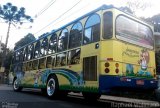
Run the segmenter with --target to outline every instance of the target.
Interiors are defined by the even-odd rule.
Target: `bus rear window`
[[[134,44],[144,47],[148,48],[153,49],[154,44],[153,33],[151,29],[147,26],[135,21],[124,16],[119,16],[116,21],[116,37],[121,40]]]

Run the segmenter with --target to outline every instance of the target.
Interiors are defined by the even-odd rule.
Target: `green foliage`
[[[125,6],[124,7],[120,7],[119,9],[127,13],[133,14],[133,12],[129,7]]]
[[[25,36],[25,37],[21,39],[17,42],[15,44],[14,50],[15,50],[25,45],[30,43],[31,42],[36,40],[36,39],[33,34],[29,33]]]
[[[41,38],[49,34],[48,32],[46,33],[45,33],[39,36],[38,38]]]
[[[33,22],[33,19],[29,16],[25,14],[25,9],[26,8],[22,7],[18,10],[18,8],[10,3],[5,4],[7,5],[0,6],[0,18],[4,19],[7,23],[10,22],[12,22],[12,25],[14,23],[15,24],[20,23],[18,24],[23,24],[24,19],[25,20],[29,20],[27,21]]]
[[[25,21],[33,22],[33,18],[32,20],[31,16],[25,14],[25,9],[26,8],[22,7],[19,9],[15,6],[10,3],[6,3],[8,4],[1,6],[0,4],[0,18],[4,20],[8,25],[8,28],[6,40],[5,47],[7,47],[9,35],[11,25],[17,26],[15,25],[19,24],[22,25],[24,22]],[[6,52],[5,50],[4,52]]]
[[[12,59],[12,55],[13,51],[11,50],[6,51],[8,52],[6,56],[6,58],[4,63],[5,69],[9,71]]]
[[[154,31],[156,32],[160,32],[160,14],[156,14],[158,15],[155,15],[150,18],[148,18],[144,19],[148,22],[153,24],[154,26]]]

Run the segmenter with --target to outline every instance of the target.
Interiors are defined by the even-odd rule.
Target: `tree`
[[[47,33],[44,33],[37,38],[41,38],[49,34],[49,32],[45,32]]]
[[[127,3],[127,7],[131,9],[133,14],[135,15],[136,11],[140,9],[140,10],[144,10],[151,5],[150,4],[150,3],[143,0],[128,0]]]
[[[0,18],[2,18],[8,25],[7,37],[6,38],[5,47],[7,48],[8,41],[11,24],[12,25],[16,26],[18,24],[22,25],[24,22],[25,21],[33,22],[33,18],[32,20],[31,16],[26,15],[25,13],[25,9],[26,8],[22,7],[18,10],[18,9],[17,7],[12,5],[11,3],[7,3],[6,5],[0,6]]]
[[[1,45],[0,46],[1,46],[0,59],[0,67],[1,67],[3,63],[2,64],[3,60],[4,56],[3,58],[4,53],[4,49],[5,50],[7,51],[5,52],[9,52],[9,51],[8,47],[7,49],[5,49],[5,45],[4,43],[0,43]]]
[[[14,50],[15,50],[25,45],[30,43],[31,42],[36,40],[36,39],[33,34],[29,33],[25,36],[25,37],[21,39],[17,42],[15,44]]]
[[[126,6],[124,7],[120,7],[119,9],[123,11],[128,13],[133,14],[132,10],[128,7]]]
[[[120,7],[120,11],[121,9],[122,11],[130,13],[134,15],[136,14],[136,11],[140,10],[144,10],[148,7],[150,7],[150,3],[143,0],[127,0],[127,2],[126,6],[122,7]]]

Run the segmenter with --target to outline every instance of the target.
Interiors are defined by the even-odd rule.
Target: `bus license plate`
[[[139,85],[144,85],[144,80],[136,80],[136,84]]]

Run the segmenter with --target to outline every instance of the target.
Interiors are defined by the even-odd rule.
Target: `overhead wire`
[[[67,18],[68,18],[75,14],[76,13],[77,13],[83,9],[84,9],[89,5],[91,4],[89,3],[87,4],[81,8],[75,11],[64,18],[56,23],[55,24],[55,25],[59,23]]]
[[[35,19],[36,18],[41,15],[49,8],[57,1],[55,0],[51,0],[44,8],[35,15]]]
[[[66,11],[63,13],[57,18],[45,26],[41,29],[35,33],[33,34],[36,34],[40,32],[46,28],[47,27],[54,23],[56,21],[67,13],[80,3],[82,0],[79,0],[79,1]]]

